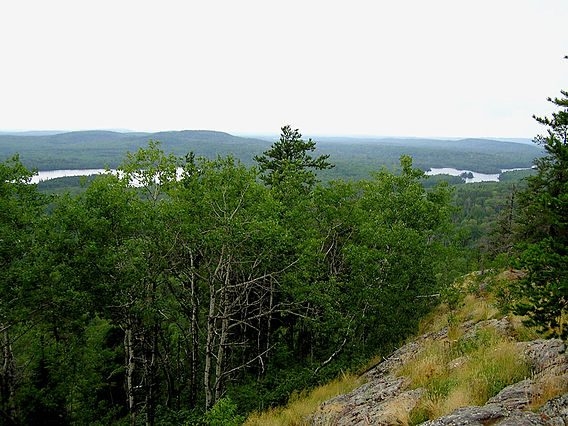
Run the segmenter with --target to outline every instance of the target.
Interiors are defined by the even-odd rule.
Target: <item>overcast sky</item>
[[[289,123],[307,136],[322,134],[463,137],[532,137],[544,130],[530,116],[546,114],[553,110],[545,99],[568,87],[568,16],[568,0],[490,0],[260,1],[238,0],[219,1],[39,0],[8,0],[0,2],[0,130],[64,129],[69,130],[116,128],[145,131],[204,129],[225,131],[236,134],[278,133],[281,126]]]

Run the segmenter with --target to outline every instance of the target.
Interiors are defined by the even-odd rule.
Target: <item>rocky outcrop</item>
[[[568,393],[560,397],[555,398],[549,401],[544,405],[540,411],[541,418],[548,423],[545,423],[552,426],[564,426],[568,425]]]
[[[483,406],[473,406],[460,408],[451,413],[440,418],[423,423],[428,426],[489,425],[535,425],[564,426],[568,425],[568,393],[551,399],[543,405],[553,391],[565,387],[568,382],[568,359],[566,353],[566,345],[559,339],[552,339],[517,343],[519,354],[525,357],[531,364],[533,373],[530,377],[503,389]],[[422,336],[395,351],[392,355],[365,373],[367,383],[347,394],[336,397],[322,404],[319,409],[308,421],[313,425],[390,425],[405,424],[408,420],[408,414],[417,404],[425,390],[420,389],[408,390],[408,380],[395,374],[398,368],[417,354],[424,346],[425,342],[433,340],[447,339],[447,328],[438,332]],[[508,318],[467,324],[465,334],[474,333],[477,328],[489,326],[494,327],[500,334],[507,335],[512,328]],[[530,409],[537,405],[543,407],[535,412]],[[451,361],[457,363],[455,368],[459,368],[459,359]]]
[[[502,426],[519,426],[528,425],[555,426],[568,426],[568,393],[550,400],[538,412],[533,412],[527,409],[530,401],[529,395],[531,390],[529,384],[526,380],[518,384],[513,385],[505,389],[507,395],[498,395],[500,402],[490,401],[482,407],[465,407],[456,410],[452,413],[435,420],[421,423],[425,426],[460,426],[464,425],[479,426],[491,425]],[[524,391],[529,391],[526,395],[522,395]]]
[[[416,404],[422,394],[421,390],[404,391],[405,383],[404,379],[389,375],[382,378],[375,379],[363,385],[351,393],[337,397],[323,404],[319,411],[312,417],[311,423],[315,425],[367,425],[371,424],[382,425],[389,425],[396,424],[400,409],[411,410]]]

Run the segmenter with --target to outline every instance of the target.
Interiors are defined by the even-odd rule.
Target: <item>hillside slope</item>
[[[426,388],[409,389],[410,382],[408,377],[398,375],[397,371],[407,362],[418,356],[433,341],[443,342],[449,346],[447,329],[439,333],[424,335],[396,351],[393,355],[365,374],[368,382],[346,395],[341,395],[323,403],[316,413],[309,419],[308,424],[317,425],[381,425],[412,424],[437,425],[514,425],[524,424],[539,425],[564,425],[568,418],[568,393],[551,399],[541,406],[543,396],[553,387],[561,388],[561,382],[568,382],[568,363],[565,344],[557,339],[519,342],[515,345],[519,355],[524,356],[530,364],[532,372],[530,376],[506,387],[482,405],[460,407],[436,419],[422,423],[420,419],[425,413],[418,413],[422,409],[427,409],[422,402],[427,393]],[[483,321],[464,329],[473,337],[480,330],[491,328],[504,332],[512,327],[507,317],[503,319]],[[464,360],[456,356],[448,365],[438,367],[451,369],[458,368]],[[537,405],[536,413],[530,410]]]
[[[492,286],[490,280],[498,282],[504,278],[502,273],[498,278],[476,279],[456,289],[467,294],[451,309],[444,303],[423,322],[422,333],[361,375],[364,383],[353,390],[336,396],[320,404],[316,411],[293,422],[272,421],[274,415],[249,419],[248,424],[354,425],[413,425],[422,424],[430,426],[469,425],[568,425],[568,359],[565,342],[558,339],[543,339],[522,325],[521,319],[511,315],[503,316],[496,307],[500,302],[487,289]],[[508,272],[507,281],[516,276]],[[472,284],[475,288],[471,294]]]

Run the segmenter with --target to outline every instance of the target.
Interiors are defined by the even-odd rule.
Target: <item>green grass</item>
[[[450,412],[459,407],[474,405],[481,405],[505,387],[531,376],[530,365],[519,356],[516,342],[499,334],[495,329],[489,327],[478,330],[473,336],[464,335],[456,340],[431,341],[416,358],[407,363],[397,373],[410,378],[412,388],[424,388],[426,392],[416,408],[410,415],[411,423],[437,418]]]
[[[424,389],[423,395],[416,406],[411,410],[394,402],[389,406],[390,414],[397,425],[412,425],[443,416],[461,407],[484,404],[507,386],[532,376],[531,366],[519,353],[517,342],[539,338],[538,334],[524,325],[521,318],[510,315],[508,319],[512,327],[510,336],[506,336],[490,325],[478,328],[474,333],[462,325],[467,322],[477,323],[486,320],[502,318],[505,313],[499,310],[501,299],[490,289],[479,292],[479,283],[487,281],[490,277],[481,277],[471,274],[455,286],[454,291],[459,295],[450,305],[443,303],[421,321],[419,334],[435,333],[446,330],[444,338],[438,340],[428,339],[419,353],[399,369],[395,374],[409,378],[409,389]],[[345,375],[330,383],[292,398],[287,406],[251,415],[244,424],[249,426],[272,425],[300,426],[307,424],[306,417],[316,412],[321,403],[337,395],[347,393],[364,383],[357,375]],[[568,390],[568,383],[551,376],[539,382],[540,391],[529,407],[536,410],[549,399]],[[343,407],[326,406],[327,413]],[[500,274],[496,278],[505,280]]]
[[[247,426],[300,426],[307,425],[306,417],[315,412],[321,403],[338,395],[345,394],[362,385],[364,381],[361,377],[353,374],[344,374],[336,379],[324,385],[318,387],[308,392],[303,392],[293,395],[288,403],[285,407],[280,407],[259,413],[254,413],[250,415],[243,425]]]

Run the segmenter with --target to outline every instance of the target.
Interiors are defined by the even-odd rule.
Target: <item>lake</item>
[[[465,173],[467,174],[471,173],[472,177],[465,178],[465,183],[488,182],[498,182],[500,174],[487,174],[466,170],[460,170],[453,168],[432,168],[426,172],[426,175],[437,175],[444,174],[452,176],[460,176]],[[39,171],[38,174],[32,177],[31,183],[37,183],[41,181],[64,177],[77,176],[85,176],[105,173],[106,169],[64,169],[60,170]],[[511,169],[502,169],[501,173],[510,171],[527,170],[530,168],[515,168]],[[115,170],[111,170],[111,172],[115,172]]]
[[[466,170],[460,170],[453,168],[431,168],[430,170],[426,171],[426,175],[439,175],[443,174],[453,176],[461,176],[465,174],[473,176],[464,178],[466,183],[489,182],[499,182],[500,174],[487,174]],[[502,169],[501,172],[502,173],[513,171],[525,170],[529,170],[529,168],[515,168],[511,169]]]
[[[63,169],[59,170],[38,171],[37,175],[34,175],[31,180],[31,184],[36,184],[42,181],[59,178],[65,177],[82,176],[88,176],[102,174],[106,173],[108,171],[105,169]],[[178,177],[181,176],[182,168],[177,168]],[[131,182],[134,186],[139,186],[139,182],[135,180]],[[115,175],[117,171],[114,169],[110,169],[109,172]]]
[[[80,176],[86,176],[105,173],[107,171],[104,169],[66,169],[64,170],[59,170],[39,171],[38,174],[33,176],[30,182],[36,184],[42,181],[63,177]]]

